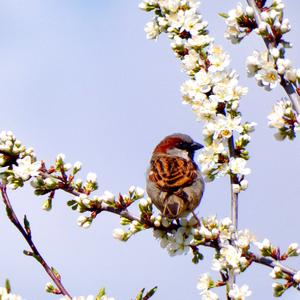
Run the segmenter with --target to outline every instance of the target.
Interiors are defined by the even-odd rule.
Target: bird
[[[180,133],[175,133],[165,137],[155,148],[152,155],[149,166],[146,173],[146,191],[152,202],[160,211],[163,216],[172,219],[177,219],[185,216],[192,212],[195,217],[194,211],[199,204],[203,195],[205,186],[204,180],[198,167],[194,160],[194,155],[195,151],[204,147],[204,146],[196,142],[188,135]]]

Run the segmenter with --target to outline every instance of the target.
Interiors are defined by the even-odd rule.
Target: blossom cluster
[[[226,281],[228,277],[228,273],[231,269],[236,273],[242,273],[250,264],[248,256],[251,243],[255,242],[255,237],[247,230],[237,232],[235,239],[231,239],[234,233],[234,226],[229,218],[218,220],[215,216],[212,216],[201,219],[201,226],[199,227],[196,220],[192,217],[190,219],[182,218],[179,221],[181,227],[167,231],[163,229],[154,229],[154,235],[160,242],[161,247],[167,249],[170,256],[185,254],[189,252],[193,255],[193,262],[197,263],[203,257],[198,248],[200,246],[216,247],[216,251],[213,260],[212,269],[225,276],[221,280],[215,281],[206,273],[201,276],[196,287],[201,290],[201,295],[203,300],[208,299],[219,299],[218,295],[210,290],[212,289],[226,285]],[[233,299],[244,299],[251,294],[247,286],[238,287],[234,285],[230,293]]]
[[[0,136],[0,178],[6,183],[9,188],[15,189],[23,186],[25,181],[29,180],[32,176],[36,176],[41,166],[41,162],[37,161],[35,154],[32,148],[26,148],[20,140],[16,139],[15,135],[10,131],[1,131]]]
[[[201,15],[197,10],[200,3],[193,0],[177,0],[173,1],[159,0],[143,0],[139,7],[146,11],[154,11],[155,16],[153,20],[146,24],[145,30],[148,38],[155,39],[162,33],[166,33],[171,40],[171,46],[175,56],[181,60],[184,72],[190,77],[181,87],[183,103],[190,105],[198,120],[204,121],[203,135],[205,142],[205,148],[199,156],[201,169],[207,180],[213,180],[217,177],[229,174],[236,176],[236,191],[240,192],[247,188],[247,182],[240,183],[251,170],[245,167],[248,154],[246,147],[250,140],[249,133],[254,130],[255,123],[242,123],[240,111],[238,111],[240,98],[247,93],[247,89],[238,85],[238,77],[235,71],[229,68],[230,59],[228,54],[224,52],[220,46],[214,44],[213,39],[208,35],[207,22],[203,20]],[[231,145],[237,149],[233,155],[229,153],[228,146],[235,133],[238,137],[234,145]]]
[[[214,287],[216,287],[220,284],[218,282],[214,282],[208,273],[204,273],[198,280],[197,289],[201,290],[200,295],[202,296],[202,300],[219,300],[219,296],[214,291],[213,293],[210,289]],[[233,300],[244,300],[245,298],[250,296],[252,292],[250,291],[248,286],[244,285],[240,287],[238,285],[234,284],[233,285],[232,289],[229,290],[228,296]]]
[[[281,100],[274,105],[272,113],[268,117],[269,120],[268,125],[279,130],[274,135],[277,140],[282,140],[286,138],[295,139],[296,133],[300,132],[300,115],[297,116],[293,108],[291,101],[287,100]]]
[[[283,17],[283,13],[284,5],[282,0],[274,0],[272,4],[268,7],[264,5],[266,1],[260,3],[256,1],[256,4],[261,12],[261,18],[262,20],[259,25],[257,23],[254,17],[254,9],[250,6],[243,7],[241,3],[238,3],[236,8],[231,10],[227,13],[219,14],[226,19],[225,20],[227,27],[224,36],[234,44],[238,43],[252,31],[256,32],[259,36],[267,37],[270,31],[273,34],[277,41],[284,42],[282,39],[282,35],[290,31],[291,27],[288,19]]]
[[[163,228],[154,230],[154,235],[160,242],[161,247],[166,249],[171,256],[189,253],[195,254],[195,248],[201,245],[209,246],[216,244],[220,247],[213,260],[213,269],[219,271],[231,269],[238,273],[243,272],[248,265],[244,255],[249,249],[252,242],[255,241],[255,237],[247,230],[241,231],[238,232],[236,237],[233,241],[232,237],[234,233],[234,227],[231,220],[229,218],[225,218],[219,221],[215,216],[210,216],[201,219],[201,226],[199,227],[198,222],[193,216],[190,219],[184,218],[179,219],[180,227],[166,231],[170,224]]]
[[[272,284],[274,296],[279,298],[287,290],[291,287],[295,287],[295,288],[299,289],[300,279],[300,270],[294,273],[289,270],[286,272],[280,262],[285,260],[290,257],[299,256],[300,254],[300,249],[298,244],[294,243],[290,244],[285,252],[281,253],[280,249],[272,245],[268,239],[265,239],[261,242],[254,243],[258,247],[260,251],[262,256],[267,257],[271,257],[276,263],[271,272],[270,273],[270,278],[277,280],[282,280],[285,282],[275,282]]]
[[[189,220],[185,218],[181,218],[180,221],[181,227],[173,230],[167,231],[156,229],[153,231],[154,237],[160,241],[160,246],[168,251],[170,256],[174,256],[183,254],[187,254],[188,252],[192,252],[192,248],[194,236],[194,228],[197,224],[197,220],[193,217]]]
[[[81,162],[75,162],[72,166],[72,164],[65,161],[65,155],[61,153],[57,155],[54,164],[47,169],[43,161],[40,171],[41,171],[31,182],[32,187],[35,189],[35,195],[43,195],[51,192],[57,189],[72,188],[79,193],[80,192],[84,193],[89,194],[94,191],[98,188],[97,179],[97,175],[91,172],[87,174],[85,183],[82,179],[78,178],[75,181],[75,175],[81,170],[82,166]]]
[[[91,215],[89,216],[82,215],[78,217],[77,222],[78,226],[85,228],[91,227],[90,226],[97,214],[104,210],[119,212],[126,210],[126,208],[134,202],[141,199],[144,195],[144,190],[139,187],[131,186],[127,194],[119,195],[119,197],[115,197],[110,191],[106,191],[101,196],[95,195],[91,197],[84,193],[82,193],[72,199],[73,200],[68,201],[68,205],[72,207],[73,210],[76,210],[81,213],[87,212],[91,212]],[[115,238],[121,240],[125,241],[133,234],[143,229],[143,226],[137,221],[128,220],[124,217],[120,219],[122,225],[130,225],[130,231],[131,232],[127,233],[121,229],[116,229],[113,234]],[[147,200],[143,199],[140,202],[144,202]]]
[[[276,48],[269,48],[271,49],[261,52],[255,50],[252,55],[247,58],[246,66],[249,78],[254,76],[258,83],[258,85],[264,87],[268,91],[273,89],[281,82],[282,78],[294,84],[298,87],[300,80],[300,69],[293,68],[290,60],[285,58],[280,57],[280,51]]]
[[[252,7],[248,6],[244,9],[240,3],[238,3],[237,7],[231,10],[226,14],[224,13],[220,15],[225,18],[225,20],[227,27],[224,35],[226,39],[230,40],[234,44],[238,43],[248,34],[254,29],[256,28],[256,23],[254,17],[254,12]]]
[[[3,287],[0,287],[0,299],[3,300],[20,300],[22,299],[21,296],[10,293],[10,292],[7,288]]]
[[[234,9],[229,11],[228,14],[221,14],[225,19],[227,26],[225,37],[233,43],[238,43],[249,33],[254,30],[259,35],[267,41],[268,50],[264,51],[259,51],[255,50],[252,55],[247,58],[246,64],[248,76],[255,78],[259,86],[263,87],[265,90],[270,91],[283,82],[285,86],[289,85],[296,91],[296,95],[299,99],[300,75],[300,69],[296,69],[292,64],[290,60],[285,57],[286,51],[284,50],[292,45],[282,37],[292,29],[288,19],[283,17],[283,13],[284,5],[282,0],[274,0],[270,6],[265,6],[265,0],[261,4],[257,2],[258,8],[261,18],[259,24],[255,21],[253,8],[249,6],[243,9],[241,3]],[[274,110],[269,117],[270,121],[269,126],[279,129],[275,135],[277,139],[282,140],[286,138],[293,139],[299,127],[299,116],[294,112],[289,111],[294,109],[290,101],[280,101],[280,103],[275,105]]]

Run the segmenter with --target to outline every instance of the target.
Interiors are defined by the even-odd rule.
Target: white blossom
[[[198,289],[203,292],[203,291],[207,291],[209,289],[213,286],[213,282],[209,274],[207,273],[203,273],[205,274],[202,274],[198,281],[197,285],[197,289]]]
[[[79,216],[77,220],[77,225],[85,229],[89,228],[91,224],[91,219],[89,217],[83,216]]]
[[[249,16],[253,16],[254,14],[254,9],[250,6],[246,6],[246,14]]]
[[[205,291],[202,295],[201,293],[202,297],[201,299],[204,300],[219,300],[219,296],[215,293],[211,291]]]
[[[110,202],[114,202],[115,198],[115,197],[112,193],[108,191],[104,191],[104,194],[99,198],[102,199],[104,201]]]
[[[21,296],[9,293],[6,288],[2,287],[0,287],[0,299],[3,300],[22,300]]]
[[[61,153],[57,155],[56,158],[57,161],[64,161],[66,156],[64,155],[66,154]]]
[[[238,174],[247,175],[251,172],[249,168],[246,168],[246,163],[247,163],[245,159],[239,157],[237,158],[231,158],[229,163],[230,171],[234,174]]]
[[[144,29],[147,35],[147,39],[155,39],[159,36],[160,32],[159,27],[157,23],[153,21],[151,21],[147,23],[146,24]]]
[[[143,198],[139,200],[139,204],[143,207],[144,207],[148,206],[151,202],[148,201],[148,199]]]
[[[273,47],[269,49],[270,53],[274,58],[278,58],[280,54],[280,52],[278,48],[274,47]]]
[[[238,232],[236,241],[235,242],[236,245],[241,249],[245,249],[249,247],[251,243],[256,241],[256,237],[247,229]]]
[[[78,162],[75,162],[73,168],[75,169],[73,170],[79,171],[82,167],[82,163],[80,161],[76,161]]]
[[[299,284],[300,282],[300,271],[297,271],[293,276],[294,281]]]
[[[296,134],[299,130],[300,120],[299,116],[297,116],[293,110],[292,102],[288,100],[282,100],[278,102],[273,106],[273,110],[268,117],[269,121],[268,125],[273,128],[277,128],[278,132],[275,134],[275,138],[282,140],[288,136],[290,139],[294,138]]]
[[[123,241],[125,240],[127,235],[125,231],[124,230],[120,228],[115,228],[117,229],[114,229],[113,233],[113,237],[116,239],[121,240],[119,241]]]
[[[280,81],[280,78],[278,74],[276,69],[270,64],[265,64],[260,70],[259,69],[255,75],[256,80],[257,80],[259,85],[264,86],[265,89],[269,91],[270,90],[274,89]]]
[[[299,256],[300,254],[300,249],[298,243],[291,243],[288,247],[287,252],[289,256]]]
[[[236,44],[240,42],[247,34],[247,28],[239,26],[238,19],[244,15],[244,12],[241,3],[238,3],[236,8],[231,10],[228,12],[228,16],[225,20],[227,27],[224,36],[234,44]],[[249,7],[247,7],[246,14],[250,15],[249,14]]]
[[[87,181],[93,183],[95,183],[97,179],[97,174],[92,172],[89,172],[87,175]]]
[[[30,156],[26,156],[22,159],[18,159],[17,162],[17,166],[14,167],[14,174],[24,180],[28,180],[30,177],[34,177],[39,175],[39,170],[41,166],[41,162],[40,161],[32,162],[32,158]]]
[[[281,273],[282,275],[282,270],[279,266],[275,266],[271,272],[270,271],[270,276],[274,279],[280,278]]]
[[[269,249],[271,248],[271,244],[269,240],[267,239],[265,239],[261,242],[256,242],[255,244],[259,249],[259,250],[263,251],[261,250]]]
[[[240,251],[238,250],[234,247],[230,245],[227,246],[221,249],[220,253],[223,257],[228,265],[235,269],[237,269],[239,266],[241,255]]]
[[[229,291],[229,297],[234,300],[244,300],[245,298],[250,296],[252,292],[250,291],[248,286],[246,285],[241,286],[240,288],[235,284],[233,284],[233,288]]]

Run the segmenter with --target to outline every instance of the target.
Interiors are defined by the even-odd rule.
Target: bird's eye
[[[178,148],[181,149],[188,149],[189,148],[189,144],[185,142],[181,142],[178,144]]]

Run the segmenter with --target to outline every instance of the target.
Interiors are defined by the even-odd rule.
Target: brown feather
[[[166,155],[160,155],[158,156],[154,156],[151,161],[151,166],[150,170],[149,179],[153,182],[162,190],[168,192],[172,192],[178,189],[191,185],[197,177],[197,168],[192,161],[183,158],[177,157],[173,157]]]

